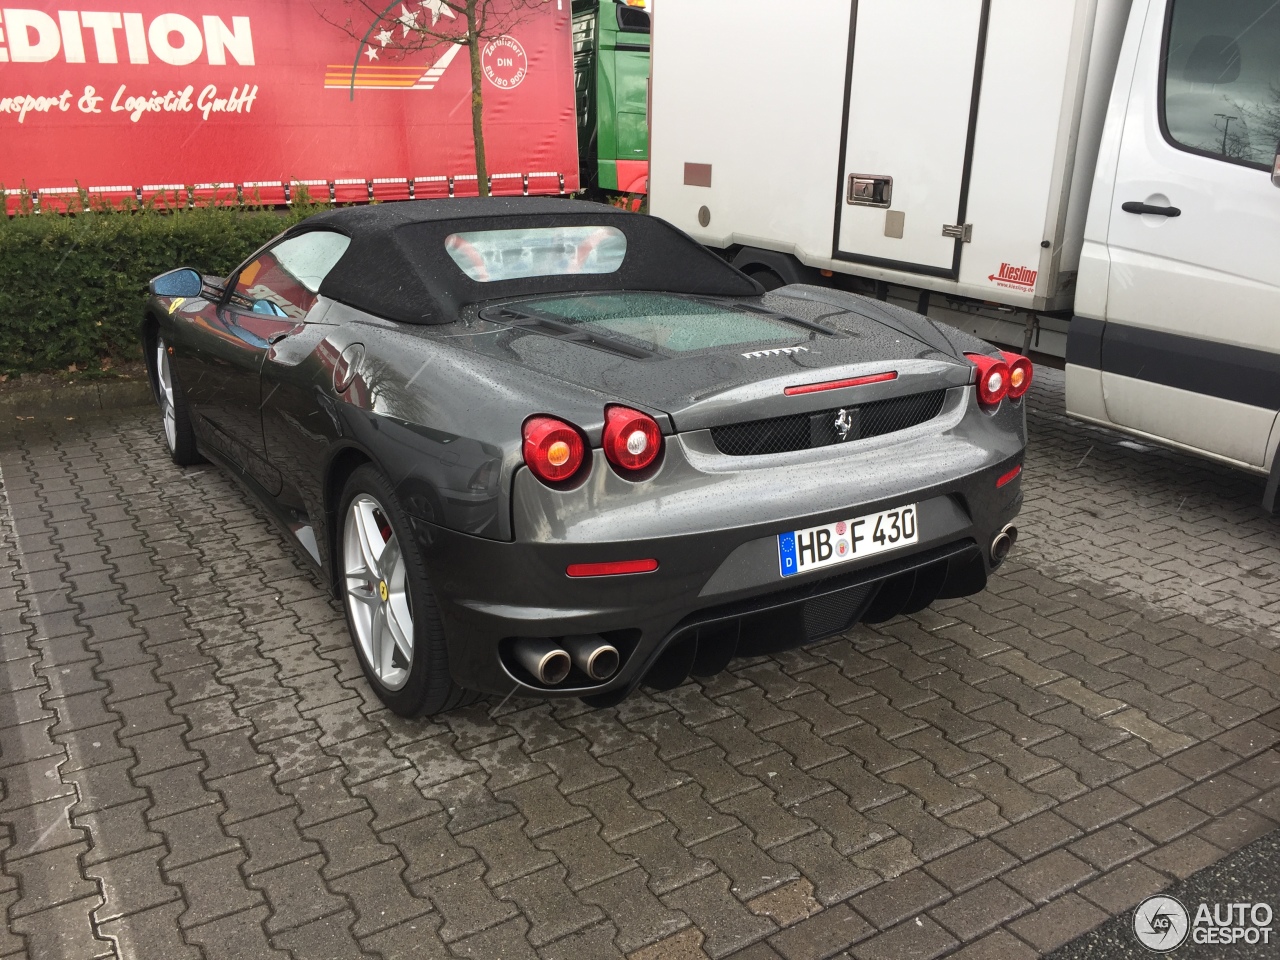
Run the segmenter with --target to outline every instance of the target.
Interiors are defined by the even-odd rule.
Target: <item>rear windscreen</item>
[[[618,293],[543,299],[518,304],[520,310],[591,330],[599,334],[613,335],[649,348],[679,353],[734,346],[792,342],[802,335],[794,325],[782,319],[679,296],[659,293]]]
[[[453,262],[473,281],[485,283],[523,278],[585,274],[607,274],[617,272],[625,258],[627,247],[626,235],[614,227],[593,225],[473,231],[450,234],[445,241],[445,248]]]

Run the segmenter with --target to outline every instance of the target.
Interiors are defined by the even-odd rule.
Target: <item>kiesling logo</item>
[[[1156,895],[1146,899],[1135,909],[1133,917],[1133,929],[1136,937],[1142,945],[1153,951],[1162,953],[1174,950],[1187,939],[1190,917],[1182,903],[1175,898],[1164,895]]]
[[[747,352],[740,355],[748,359],[755,359],[770,356],[789,355],[801,352],[808,352],[808,348],[803,346],[795,346],[791,347],[776,348]]]
[[[1034,288],[1038,271],[1022,266],[1014,266],[1007,263],[1002,263],[998,273],[988,276],[988,280],[996,283],[1001,286],[1017,289],[1029,290]]]
[[[59,10],[56,18],[41,9],[6,8],[0,11],[0,63],[47,63],[59,58],[66,63],[120,64],[121,52],[118,34],[123,33],[125,54],[129,64],[146,65],[153,59],[172,66],[187,66],[203,57],[209,65],[226,66],[229,58],[242,67],[256,65],[249,16],[232,16],[230,27],[220,16],[202,15],[200,23],[179,13],[160,14],[147,23],[141,13]]]

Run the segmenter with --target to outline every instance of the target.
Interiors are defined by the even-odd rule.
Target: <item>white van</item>
[[[1106,424],[1255,472],[1270,473],[1264,504],[1275,513],[1277,500],[1280,393],[1280,123],[1280,6],[1273,0],[1174,0],[1134,5],[1112,92],[1086,223],[1075,305],[1067,346],[1067,408],[1073,416]]]
[[[650,207],[770,286],[796,282],[830,283],[900,302],[995,341],[1066,357],[1068,413],[1269,476],[1265,506],[1277,510],[1280,461],[1280,2],[1268,0],[806,0],[783,6],[762,0],[666,0],[653,28]]]

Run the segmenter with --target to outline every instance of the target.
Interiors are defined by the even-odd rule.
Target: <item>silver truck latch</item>
[[[847,203],[852,204],[884,208],[891,207],[893,178],[889,176],[861,174],[850,174],[848,184]]]

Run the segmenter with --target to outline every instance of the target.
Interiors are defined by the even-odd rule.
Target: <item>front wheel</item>
[[[364,673],[377,695],[395,714],[410,717],[453,709],[478,697],[454,683],[450,674],[443,628],[422,555],[411,533],[408,518],[385,477],[369,464],[356,469],[346,484],[341,501],[341,533],[337,561],[341,566],[340,588],[349,627]]]
[[[171,361],[170,349],[161,337],[157,337],[155,355],[156,396],[162,415],[165,441],[173,462],[181,466],[188,466],[202,462],[202,458],[198,452],[189,409],[185,396],[176,378]]]

